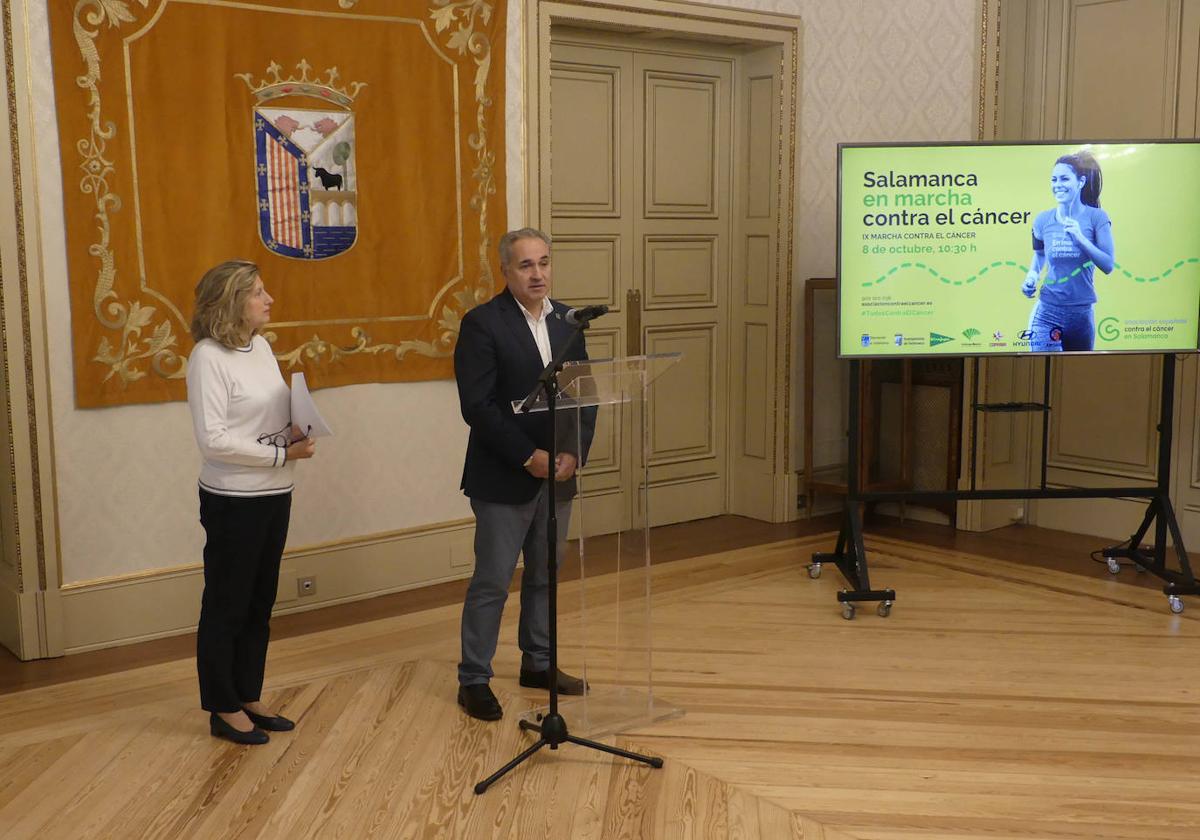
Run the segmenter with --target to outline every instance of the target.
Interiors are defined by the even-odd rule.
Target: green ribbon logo
[[[1120,336],[1121,332],[1118,318],[1109,316],[1101,320],[1098,326],[1097,331],[1100,338],[1104,341],[1110,342],[1117,340]]]

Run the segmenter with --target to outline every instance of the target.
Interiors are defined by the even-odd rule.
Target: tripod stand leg
[[[862,521],[857,501],[846,498],[843,530],[839,536],[839,544],[845,551],[833,560],[852,589],[839,591],[837,598],[841,605],[843,618],[851,620],[856,616],[856,602],[873,601],[878,603],[877,612],[882,617],[887,617],[896,599],[895,591],[890,589],[880,590],[871,589],[863,535]]]
[[[870,585],[863,536],[863,529],[860,509],[857,503],[847,502],[846,513],[850,535],[850,547],[853,554],[852,560],[853,564],[854,576],[850,581],[857,590],[870,590]]]
[[[1163,513],[1166,517],[1170,534],[1171,534],[1180,568],[1184,581],[1195,587],[1196,581],[1178,522],[1169,499],[1164,497],[1162,501],[1163,507]]]
[[[1156,496],[1147,506],[1147,510],[1139,527],[1130,538],[1130,549],[1138,549],[1141,544],[1159,512],[1159,500]]]
[[[1157,545],[1149,551],[1142,548],[1142,542],[1150,528],[1161,514],[1160,497],[1154,497],[1148,504],[1141,524],[1129,539],[1127,546],[1112,546],[1104,549],[1103,554],[1111,574],[1119,573],[1121,566],[1119,559],[1130,559],[1139,571],[1149,571],[1161,575],[1163,567]]]
[[[808,567],[810,577],[815,579],[820,577],[823,562],[833,563],[841,570],[844,566],[848,527],[848,517],[844,517],[839,531],[834,552],[814,552],[811,556],[811,562]]]
[[[626,758],[644,763],[656,768],[661,768],[663,764],[663,758],[643,755],[571,735],[567,735],[565,741],[617,756]]]
[[[474,792],[478,795],[482,794],[496,781],[511,770],[530,757],[547,743],[545,739],[540,739],[491,775],[475,785]]]

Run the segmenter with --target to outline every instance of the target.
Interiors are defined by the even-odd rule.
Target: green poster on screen
[[[856,357],[1091,352],[1196,351],[1200,310],[1200,143],[1131,142],[1127,143],[839,147],[839,356]]]

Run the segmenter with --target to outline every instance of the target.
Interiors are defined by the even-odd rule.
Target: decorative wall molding
[[[680,422],[679,412],[684,404],[678,399],[672,399],[667,388],[681,388],[679,365],[671,378],[659,383],[655,390],[655,400],[651,402],[647,414],[648,456],[650,467],[670,464],[684,464],[690,461],[713,457],[717,452],[716,415],[720,409],[714,401],[718,388],[716,377],[718,362],[717,355],[722,352],[718,339],[719,325],[713,322],[692,324],[660,328],[649,327],[645,331],[645,350],[647,354],[681,352],[691,360],[691,370],[698,371],[696,392],[712,395],[704,406],[695,406],[703,416],[688,415],[686,429]],[[695,435],[689,441],[687,434]]]
[[[473,566],[474,520],[464,520],[371,537],[340,545],[302,548],[284,553],[276,611],[278,615],[356,601],[470,576]],[[191,632],[195,629],[203,586],[203,569],[195,565],[64,586],[62,599],[65,647],[69,654]],[[296,593],[296,578],[303,576],[316,577],[316,595],[299,599]]]
[[[709,308],[717,305],[718,294],[717,281],[721,273],[718,261],[720,257],[718,237],[714,235],[646,235],[643,239],[644,268],[643,273],[646,294],[644,307],[648,312],[660,308]]]
[[[756,406],[757,402],[748,398],[751,393],[759,393],[766,388],[765,376],[768,362],[769,324],[748,322],[744,326],[742,362],[743,369],[737,378],[741,380],[741,398],[747,406]],[[752,458],[764,459],[768,457],[767,443],[769,439],[768,419],[763,412],[748,408],[745,415],[742,438],[742,455]]]

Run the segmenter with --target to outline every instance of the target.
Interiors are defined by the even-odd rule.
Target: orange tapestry
[[[231,257],[255,260],[276,303],[266,332],[284,371],[303,370],[310,387],[449,378],[461,315],[493,294],[501,282],[493,247],[506,216],[503,177],[504,0],[54,0],[50,3],[56,100],[62,152],[76,402],[86,408],[183,399],[194,285],[207,268]]]

